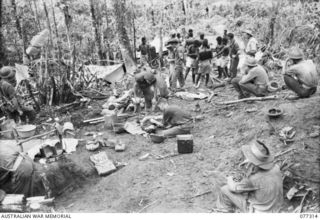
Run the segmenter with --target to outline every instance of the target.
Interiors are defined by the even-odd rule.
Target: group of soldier
[[[207,87],[213,71],[213,59],[216,58],[216,65],[219,79],[225,78],[231,83],[241,99],[254,95],[255,96],[266,96],[269,90],[269,76],[268,69],[257,61],[256,56],[258,49],[258,44],[251,30],[244,31],[247,41],[244,66],[240,68],[243,75],[238,76],[238,71],[240,48],[235,39],[234,34],[225,32],[223,36],[216,38],[217,44],[216,48],[210,48],[208,41],[203,33],[199,33],[199,39],[194,39],[193,30],[190,29],[184,40],[179,33],[173,33],[166,44],[168,52],[170,92],[177,92],[177,81],[182,89],[191,70],[192,81],[195,87],[199,87],[202,78],[205,78],[205,83]],[[217,202],[218,209],[232,212],[236,206],[243,212],[279,212],[283,199],[283,189],[281,172],[268,148],[262,141],[256,140],[242,147],[245,160],[239,165],[247,170],[245,176],[229,177],[226,185],[222,187]],[[319,79],[316,67],[312,60],[305,60],[301,49],[294,47],[288,50],[288,57],[283,68],[285,86],[296,94],[296,98],[307,98],[316,93]],[[34,118],[34,111],[24,107],[23,102],[18,99],[15,90],[15,80],[10,80],[15,73],[11,67],[2,67],[0,71],[0,98],[1,110],[10,118],[16,119],[17,117],[26,118],[30,123]],[[161,78],[155,70],[139,67],[135,74],[135,86],[134,90],[135,96],[144,97],[146,109],[151,109],[157,87],[160,88],[160,96],[167,99],[170,94]],[[163,112],[163,124],[165,136],[170,137],[190,131],[190,125],[195,120],[189,112],[185,111],[179,106],[170,105],[166,102],[158,105]],[[141,63],[146,63],[148,58],[146,39],[144,37],[139,48],[141,54]]]
[[[171,39],[167,42],[170,79],[170,89],[175,93],[178,80],[181,89],[185,85],[185,81],[190,71],[192,72],[192,82],[198,89],[200,80],[203,76],[207,86],[212,70],[212,65],[213,53],[215,53],[218,78],[226,78],[232,85],[239,95],[239,99],[247,98],[251,95],[262,97],[267,95],[270,90],[270,76],[269,69],[256,59],[256,54],[258,50],[258,42],[254,37],[252,31],[248,30],[244,31],[247,43],[245,49],[245,60],[244,65],[240,68],[241,76],[237,74],[239,62],[240,49],[238,44],[235,40],[233,34],[225,32],[223,37],[217,37],[217,47],[211,50],[207,41],[202,32],[199,39],[193,39],[193,30],[189,30],[186,40],[182,43],[181,38],[179,34],[172,34]],[[239,166],[245,169],[245,174],[238,173],[237,175],[228,177],[226,185],[222,186],[219,192],[217,200],[217,211],[232,212],[239,208],[241,212],[280,212],[283,204],[283,181],[281,171],[278,165],[274,164],[274,159],[268,147],[260,140],[256,139],[247,144],[242,147],[242,152],[245,159]],[[291,98],[307,98],[316,93],[319,77],[315,65],[312,60],[305,60],[303,51],[297,47],[293,47],[288,50],[287,59],[283,68],[283,74],[284,87],[291,90],[296,94]],[[171,119],[176,119],[192,120],[190,113],[186,113],[180,106],[167,106],[163,110],[163,115],[168,117],[169,114]],[[147,71],[144,73],[139,73],[139,78],[144,78],[146,88],[156,82],[156,77],[151,73]],[[151,107],[151,100],[147,106]],[[182,131],[181,126],[178,131]]]

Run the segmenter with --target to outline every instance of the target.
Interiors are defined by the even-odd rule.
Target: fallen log
[[[253,97],[247,98],[236,100],[229,101],[223,102],[218,102],[215,104],[224,105],[233,104],[241,102],[252,101],[261,101],[270,100],[274,100],[278,98],[278,96],[267,96],[265,97]]]

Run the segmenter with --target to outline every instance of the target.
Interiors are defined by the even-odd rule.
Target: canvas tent
[[[86,76],[95,76],[99,79],[103,79],[111,83],[114,83],[119,81],[124,77],[125,73],[125,71],[124,64],[120,63],[122,64],[117,64],[109,66],[90,65],[86,65],[84,68],[84,72]]]

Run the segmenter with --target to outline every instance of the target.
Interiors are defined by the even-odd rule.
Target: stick
[[[293,177],[291,178],[299,181],[301,181],[301,179],[314,183],[320,183],[320,180],[317,180],[313,178],[309,178],[301,176],[296,173],[291,173],[295,176],[297,177]]]
[[[159,160],[166,159],[166,158],[178,156],[180,154],[172,153],[174,154],[169,154],[164,156],[160,155],[155,155],[158,157],[155,159]]]
[[[275,158],[282,156],[283,156],[283,155],[295,150],[294,147],[293,149],[289,149],[280,153],[279,152],[276,156],[275,154]]]
[[[144,210],[157,202],[159,201],[157,200],[153,201],[155,202],[150,203],[144,207],[140,210],[137,212],[140,213]]]
[[[100,117],[98,118],[90,119],[82,121],[84,122],[82,123],[86,123],[95,121],[99,121],[103,119],[104,119],[104,117]]]
[[[19,145],[20,145],[31,140],[45,136],[51,134],[55,132],[55,130],[53,130],[42,134],[36,135],[32,137],[28,138],[24,140],[19,141],[18,144]]]
[[[236,100],[229,101],[223,102],[219,102],[216,104],[223,105],[234,104],[236,103],[248,101],[260,101],[269,100],[273,100],[279,98],[276,96],[267,96],[265,97],[253,97],[247,98]]]
[[[104,120],[99,120],[95,121],[89,122],[91,124],[96,124],[104,122]]]
[[[302,212],[304,200],[305,200],[310,191],[310,190],[309,188],[303,197],[299,206],[300,208],[299,209],[299,213],[301,213]]]
[[[212,99],[215,94],[213,91],[212,94],[208,97],[207,102],[211,102]]]
[[[191,199],[205,195],[212,193],[212,190],[208,191],[207,191],[203,193],[199,194],[196,195],[189,198],[190,199]]]
[[[99,94],[105,96],[109,96],[109,95],[101,92],[97,90],[90,88],[90,90],[91,90],[98,93]]]
[[[213,76],[209,76],[212,77],[210,78],[220,83],[222,83],[222,81],[218,79]]]

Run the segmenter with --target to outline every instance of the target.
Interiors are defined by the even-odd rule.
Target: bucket
[[[150,138],[152,142],[157,143],[162,143],[165,139],[165,137],[161,135],[151,134],[150,133]]]
[[[117,114],[114,112],[107,114],[104,116],[105,123],[105,127],[111,129],[113,128],[113,124],[117,123],[118,122],[117,118]]]
[[[270,108],[267,113],[270,118],[277,118],[281,116],[282,114],[283,116],[283,110],[280,108],[276,108],[276,107],[274,108]]]
[[[35,135],[36,127],[35,125],[28,124],[26,125],[21,125],[16,127],[16,130],[19,136],[19,137],[23,138],[27,138],[31,137]]]

